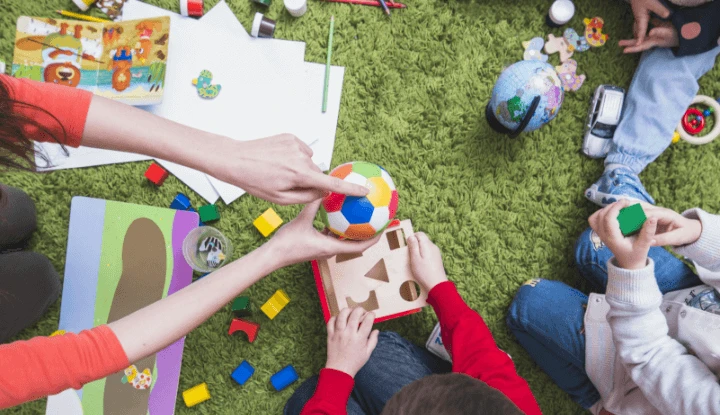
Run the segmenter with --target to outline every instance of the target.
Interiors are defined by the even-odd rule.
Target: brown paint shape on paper
[[[122,273],[114,295],[108,318],[108,323],[118,320],[162,298],[166,279],[166,253],[165,240],[162,232],[154,221],[146,218],[140,218],[131,223],[125,235],[122,251]],[[107,377],[104,392],[104,415],[145,415],[148,411],[148,401],[151,389],[139,390],[134,388],[130,382],[124,384],[120,381],[124,375],[124,369]],[[153,370],[156,358],[155,354],[134,363],[140,373],[146,368]]]

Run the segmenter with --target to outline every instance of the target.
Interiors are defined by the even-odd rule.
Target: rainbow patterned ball
[[[381,232],[387,227],[396,214],[398,203],[398,194],[392,179],[386,170],[375,164],[364,162],[351,162],[340,165],[333,170],[330,175],[352,183],[367,187],[370,191],[368,195],[363,197],[348,196],[336,193],[331,193],[323,199],[321,213],[323,221],[328,229],[337,235],[348,239],[359,240],[369,239]]]

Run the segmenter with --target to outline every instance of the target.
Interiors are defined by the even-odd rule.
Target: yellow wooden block
[[[259,217],[252,224],[259,230],[262,235],[266,237],[269,235],[283,223],[283,221],[275,211],[271,207]]]
[[[58,330],[54,332],[48,337],[59,336],[57,335],[62,335],[66,334],[66,331],[64,330]]]
[[[183,399],[187,407],[191,407],[205,401],[210,399],[209,391],[206,383],[203,382],[183,392]]]
[[[275,294],[260,308],[271,320],[288,304],[290,300],[287,294],[282,290],[277,290]]]

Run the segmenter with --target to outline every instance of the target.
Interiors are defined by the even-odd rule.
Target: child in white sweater
[[[592,229],[582,234],[576,248],[576,259],[582,275],[587,278],[596,293],[588,296],[557,281],[533,280],[521,287],[509,311],[508,324],[518,340],[543,370],[577,402],[595,414],[628,414],[705,415],[720,414],[720,315],[714,312],[719,307],[717,292],[720,287],[720,217],[695,209],[680,214],[668,209],[642,204],[648,218],[638,236],[623,237],[617,219],[619,210],[632,203],[624,199],[597,212],[588,219]],[[695,262],[699,277],[686,265],[661,247],[667,245]]]

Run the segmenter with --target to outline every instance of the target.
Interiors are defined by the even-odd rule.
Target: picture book
[[[193,271],[185,260],[182,251],[183,239],[198,226],[198,213],[82,197],[74,197],[71,204],[66,262],[60,313],[59,329],[75,333],[118,320],[191,284]],[[48,398],[46,414],[74,415],[78,414],[173,415],[177,395],[184,343],[183,337],[157,353],[131,363],[128,367],[105,378],[88,383],[78,390],[70,389]]]
[[[13,76],[88,90],[92,93],[132,105],[154,105],[162,102],[168,53],[170,21],[169,17],[161,17],[129,21],[100,23],[58,19],[21,16],[18,20],[12,72]]]

